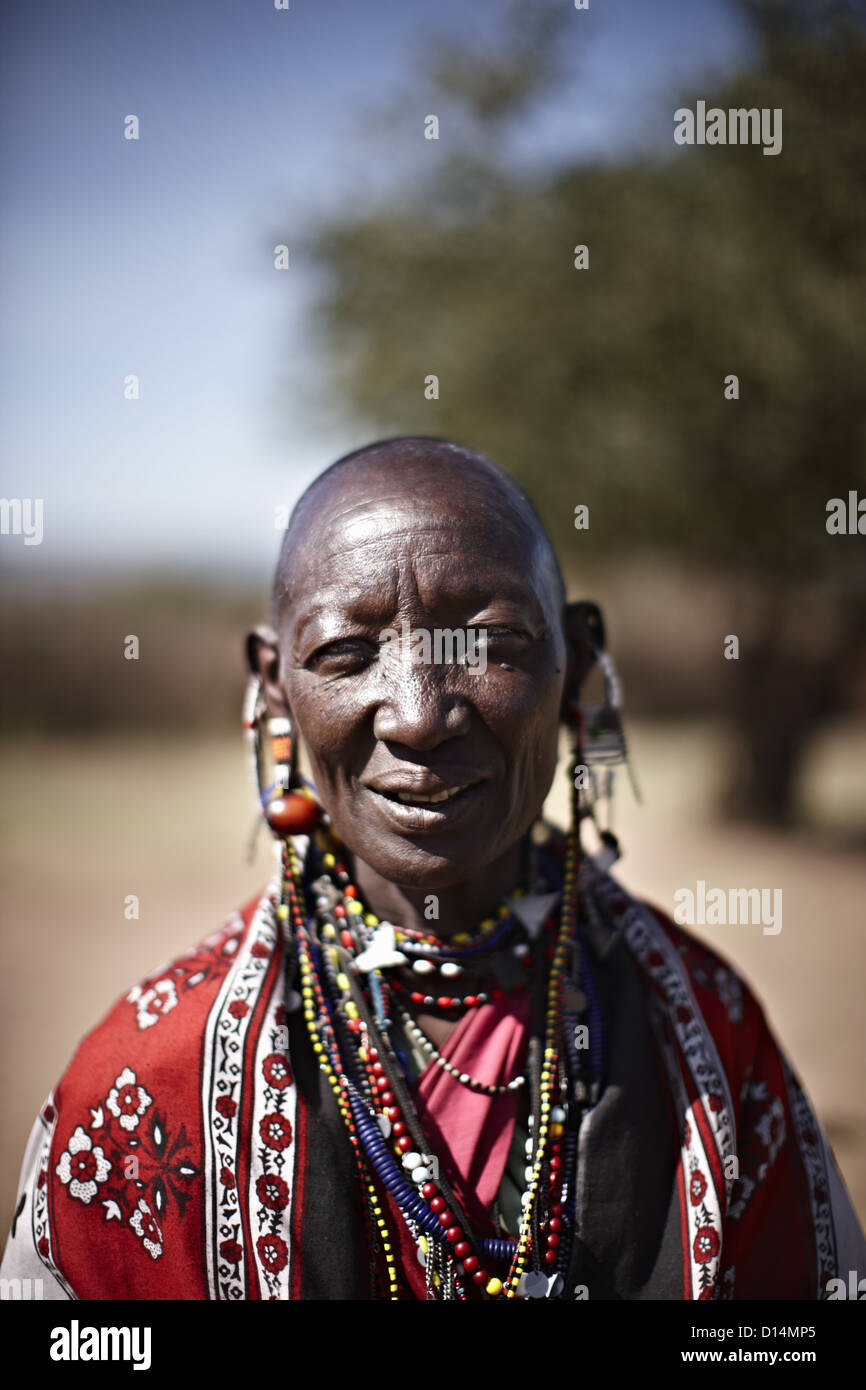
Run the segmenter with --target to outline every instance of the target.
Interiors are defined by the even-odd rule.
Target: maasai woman
[[[136,986],[83,1042],[33,1128],[3,1275],[42,1280],[46,1296],[61,1299],[819,1299],[851,1270],[866,1272],[862,1234],[813,1111],[747,987],[715,953],[628,894],[580,841],[599,761],[617,754],[616,711],[581,708],[580,687],[593,662],[607,663],[600,613],[591,603],[566,603],[559,568],[532,506],[513,481],[490,461],[443,441],[401,438],[342,458],[302,496],[285,537],[274,590],[273,627],[248,639],[253,681],[245,713],[267,822],[277,838],[280,871],[267,891],[216,935]],[[560,721],[574,733],[574,824],[562,835],[539,818],[556,766]],[[295,759],[302,742],[316,796],[306,790]]]

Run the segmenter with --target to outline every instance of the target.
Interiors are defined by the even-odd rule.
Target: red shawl
[[[271,891],[198,947],[149,977],[125,996],[84,1040],[36,1121],[23,1168],[16,1218],[2,1268],[3,1277],[41,1279],[45,1297],[95,1299],[270,1299],[371,1296],[367,1255],[347,1141],[321,1093],[296,1013],[286,1015],[285,949]],[[821,1297],[828,1280],[866,1269],[862,1235],[811,1105],[769,1032],[760,1007],[734,971],[702,944],[628,895],[608,876],[593,870],[595,890],[611,932],[623,939],[641,974],[646,1005],[661,1055],[671,1118],[679,1234],[668,1278],[680,1299]],[[474,1198],[487,1207],[491,1197],[489,1174],[504,1164],[511,1127],[497,1128],[495,1107],[482,1103],[476,1116],[487,1137],[453,1159],[477,1186]],[[422,1087],[422,1104],[448,1129],[436,1092],[451,1093],[446,1081],[432,1074]],[[518,1032],[512,1031],[495,1065],[512,1074]],[[419,1296],[415,1269],[402,1296]]]

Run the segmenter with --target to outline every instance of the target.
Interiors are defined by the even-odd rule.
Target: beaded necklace
[[[545,985],[543,937],[534,943],[538,1021],[529,1045],[526,1074],[503,1086],[488,1087],[452,1067],[427,1038],[400,1000],[400,982],[386,973],[409,960],[436,962],[448,978],[460,973],[442,969],[460,959],[493,951],[517,928],[507,906],[473,932],[449,941],[383,924],[363,907],[346,869],[333,852],[310,849],[309,859],[326,872],[304,884],[304,872],[292,840],[285,840],[279,916],[290,923],[296,949],[301,1005],[314,1054],[333,1092],[352,1147],[364,1199],[366,1230],[376,1270],[384,1269],[383,1296],[400,1298],[395,1239],[388,1224],[383,1188],[396,1204],[423,1261],[428,1299],[556,1297],[561,1293],[570,1255],[573,1227],[578,1126],[584,1110],[594,1102],[598,1084],[601,1033],[599,1003],[577,940],[577,835],[567,838],[559,917]],[[529,1093],[529,1133],[521,1221],[516,1239],[478,1236],[429,1147],[413,1103],[404,1060],[391,1043],[391,1031],[396,1017],[434,1061],[463,1084],[496,1096],[525,1086]],[[431,996],[413,991],[411,1002],[443,1008],[476,1006],[488,996]],[[588,1009],[595,1056],[577,1043],[580,1016]]]
[[[526,1077],[522,1074],[505,1084],[488,1084],[475,1080],[455,1067],[437,1050],[432,1042],[415,1022],[405,1009],[398,1009],[398,1013],[407,1031],[435,1064],[466,1086],[481,1093],[489,1095],[503,1095],[519,1089],[525,1084]]]

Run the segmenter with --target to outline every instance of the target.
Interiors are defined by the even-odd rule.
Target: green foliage
[[[814,578],[850,595],[863,580],[857,540],[826,535],[826,501],[866,485],[866,327],[866,123],[862,120],[866,41],[856,6],[782,5],[754,0],[748,6],[758,39],[755,64],[720,87],[672,95],[670,151],[614,164],[589,164],[576,155],[568,167],[532,171],[506,156],[515,122],[529,120],[535,101],[549,101],[565,40],[560,23],[543,4],[537,11],[544,42],[512,28],[494,54],[434,52],[425,68],[443,107],[459,105],[463,119],[446,125],[429,170],[383,204],[317,230],[313,248],[327,274],[317,326],[332,354],[338,387],[359,413],[384,431],[406,430],[456,437],[492,454],[525,481],[569,564],[579,545],[591,554],[651,551],[754,579]],[[755,146],[674,148],[673,111],[700,98],[717,107],[783,108],[783,150],[774,158]],[[577,537],[570,522],[576,502],[590,505],[591,529]],[[429,372],[440,376],[440,400],[425,401],[422,381]],[[729,372],[739,376],[740,400],[725,400],[722,383]],[[573,247],[589,246],[590,270],[573,268]]]

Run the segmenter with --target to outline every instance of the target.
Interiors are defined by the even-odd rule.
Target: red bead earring
[[[272,799],[263,802],[264,814],[274,834],[279,838],[310,833],[320,821],[321,809],[312,794],[305,789],[292,789],[294,744],[291,722],[286,716],[268,719],[268,729],[275,772]]]
[[[267,719],[273,775],[270,784],[266,783],[262,742],[262,726],[266,710],[261,681],[254,677],[248,688],[244,704],[243,725],[248,737],[255,778],[257,798],[261,813],[277,838],[311,833],[322,820],[322,810],[311,791],[293,784],[297,782],[294,772],[294,744],[291,721],[286,715]]]

